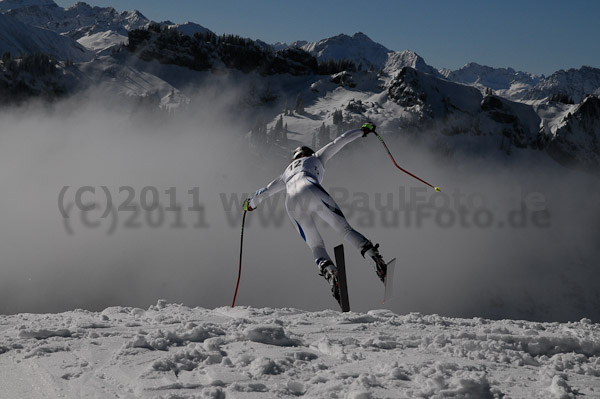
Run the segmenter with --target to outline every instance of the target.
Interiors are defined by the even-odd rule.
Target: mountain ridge
[[[593,166],[600,155],[596,150],[567,151],[574,141],[583,141],[589,146],[597,140],[577,139],[567,134],[564,125],[573,126],[576,135],[599,135],[595,130],[576,128],[578,118],[563,120],[556,102],[584,103],[588,97],[600,94],[600,69],[591,67],[558,71],[548,77],[538,76],[508,68],[493,68],[472,62],[455,71],[439,70],[427,64],[423,58],[412,50],[392,51],[360,32],[349,35],[343,33],[315,42],[297,42],[288,46],[281,43],[273,45],[233,35],[218,36],[200,25],[190,22],[185,24],[153,23],[136,10],[119,13],[113,8],[94,7],[81,2],[65,9],[48,0],[3,0],[2,25],[14,27],[0,38],[0,50],[16,55],[22,52],[53,53],[58,60],[82,63],[77,69],[93,71],[98,69],[85,66],[86,62],[110,65],[112,70],[122,62],[132,65],[142,65],[132,60],[156,61],[164,65],[179,65],[199,72],[238,71],[266,82],[266,87],[249,102],[255,106],[270,108],[280,106],[282,101],[292,101],[287,82],[304,75],[307,82],[293,94],[314,103],[329,93],[352,99],[344,105],[348,120],[387,117],[380,126],[405,125],[407,121],[419,131],[434,123],[440,125],[443,141],[460,132],[467,137],[490,136],[502,137],[517,148],[539,149],[554,141],[554,159]],[[186,89],[180,83],[174,86],[159,78],[160,98]],[[133,95],[147,97],[149,88],[146,83],[124,89]],[[328,123],[335,110],[323,105],[321,123]],[[17,41],[19,37],[31,38],[33,44]],[[333,101],[331,106],[340,107],[339,101]],[[564,151],[556,150],[556,145],[565,147]],[[589,108],[595,102],[591,101],[583,109]],[[142,77],[143,73],[135,73],[131,76]],[[592,111],[588,117],[596,118]],[[504,148],[504,141],[497,147]]]
[[[364,64],[365,69],[372,67],[378,69],[382,68],[387,60],[387,54],[391,52],[382,45],[371,40],[368,36],[361,32],[357,32],[351,36],[342,33],[332,37],[321,40],[317,42],[311,42],[298,46],[312,55],[319,61],[325,61],[330,59],[337,60],[344,58],[352,61],[357,65]]]

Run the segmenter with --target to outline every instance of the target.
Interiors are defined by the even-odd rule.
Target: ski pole
[[[413,174],[399,166],[396,162],[389,149],[384,141],[380,135],[375,132],[373,132],[385,148],[389,156],[396,167],[407,174],[420,181],[428,186],[432,188],[437,192],[441,192],[440,188],[429,183]]]
[[[247,212],[248,211],[244,210],[242,221],[241,236],[240,251],[239,264],[239,268],[237,282],[235,291],[232,304],[232,309],[235,305],[236,299],[240,282],[241,277],[242,265],[242,255],[243,243],[243,239],[245,220]]]

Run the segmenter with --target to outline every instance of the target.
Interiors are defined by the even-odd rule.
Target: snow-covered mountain
[[[436,76],[440,76],[439,72],[434,68],[428,65],[423,58],[414,52],[409,50],[398,52],[392,52],[388,53],[388,57],[384,67],[384,72],[392,77],[404,67],[409,67],[421,72],[427,73]]]
[[[516,71],[512,68],[493,68],[472,62],[455,71],[445,70],[440,71],[443,76],[452,81],[460,83],[472,85],[482,89],[488,88],[493,90],[497,94],[515,100],[520,99],[540,81],[543,77],[538,76],[524,72]]]
[[[29,5],[5,11],[6,14],[26,24],[46,29],[78,39],[85,36],[109,31],[113,31],[126,37],[128,31],[146,26],[150,21],[136,10],[119,13],[112,7],[93,7],[83,2],[79,2],[72,6],[65,9],[58,6],[52,1],[37,1],[31,0]]]
[[[182,24],[170,24],[169,27],[177,29],[180,32],[185,35],[192,36],[196,33],[205,33],[212,32],[208,29],[198,24],[191,22],[187,22]]]
[[[425,126],[430,121],[438,124],[441,134],[449,136],[459,135],[496,137],[499,145],[505,138],[508,144],[523,148],[537,148],[540,119],[532,107],[492,95],[483,96],[476,88],[451,82],[405,66],[389,84],[387,91],[389,98],[413,116],[411,123]]]
[[[572,107],[569,111],[562,119],[551,134],[553,138],[549,145],[548,153],[560,162],[568,166],[573,166],[587,170],[600,170],[600,97],[594,96],[588,96],[579,104]]]
[[[447,69],[440,70],[441,75],[452,81],[475,86],[482,90],[491,89],[496,94],[512,100],[533,103],[551,99],[555,97],[560,97],[575,103],[580,103],[588,94],[600,94],[600,68],[585,66],[578,69],[560,70],[547,77],[534,75],[526,72],[516,71],[512,68],[496,68],[485,66],[472,62],[457,70],[452,71]]]
[[[40,53],[50,54],[60,60],[65,60],[70,59],[77,62],[89,61],[93,57],[93,53],[89,51],[72,38],[61,35],[52,31],[24,24],[8,15],[0,14],[0,53],[8,52],[14,56],[21,54]]]
[[[561,95],[576,103],[580,102],[588,95],[593,94],[600,95],[600,68],[596,68],[584,66],[578,69],[572,68],[568,70],[559,70],[546,78],[541,80],[527,93],[523,96],[523,100],[530,101],[540,101],[550,98],[554,95]]]
[[[203,71],[242,71],[265,88],[257,94],[255,82],[252,104],[273,108],[292,102],[300,94],[308,106],[319,106],[319,118],[304,121],[309,125],[332,124],[334,111],[342,109],[346,112],[345,120],[372,118],[382,126],[427,130],[436,125],[435,131],[446,141],[457,135],[476,141],[483,136],[492,138],[486,149],[506,149],[505,145],[544,151],[554,141],[553,159],[580,161],[589,169],[600,156],[586,146],[594,145],[598,132],[589,128],[600,121],[593,112],[585,111],[595,102],[590,98],[585,106],[575,107],[589,94],[600,94],[600,69],[588,67],[557,72],[546,78],[508,68],[493,68],[471,63],[455,71],[438,71],[412,50],[394,52],[373,41],[363,33],[342,34],[315,42],[296,42],[289,46],[281,43],[270,46],[263,42],[231,36],[218,39],[211,31],[193,22],[183,24],[161,23],[148,30],[150,21],[136,10],[120,13],[111,8],[92,7],[80,2],[65,10],[50,0],[1,0],[0,51],[10,51],[13,56],[23,52],[49,53],[59,60],[89,61],[93,55],[100,57],[89,63],[74,66],[82,73],[70,74],[74,81],[68,87],[88,87],[90,82],[105,83],[120,93],[147,98],[152,89],[147,82],[156,82],[160,98],[184,91],[187,83],[204,79]],[[170,77],[170,64],[193,70],[185,81]],[[363,67],[355,70],[341,62],[320,66],[318,62],[348,60]],[[145,69],[146,62],[159,62],[162,67]],[[585,114],[586,122],[582,127],[577,116]],[[280,114],[270,109],[269,114],[276,119]],[[200,33],[189,41],[183,37]],[[137,29],[132,38],[128,32]],[[128,79],[114,79],[125,75]],[[296,77],[302,76],[302,84]]]
[[[382,68],[387,61],[389,50],[380,44],[373,41],[363,33],[359,32],[351,36],[342,34],[315,42],[307,43],[297,46],[314,56],[319,61],[335,60],[346,59],[351,60],[357,65],[362,64],[364,69],[371,67],[378,69]]]
[[[432,75],[441,76],[437,69],[427,65],[423,58],[411,50],[406,50],[397,52],[392,51],[373,41],[360,31],[352,36],[342,34],[316,42],[298,41],[291,44],[279,43],[270,46],[275,50],[280,50],[292,47],[300,48],[308,52],[315,57],[318,61],[339,60],[345,59],[353,61],[357,66],[362,63],[364,71],[372,67],[376,70],[382,69],[388,75],[392,77],[404,67],[407,66]]]

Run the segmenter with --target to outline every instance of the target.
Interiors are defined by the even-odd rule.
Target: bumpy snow
[[[571,323],[539,323],[509,320],[461,319],[419,314],[398,315],[385,310],[377,310],[364,314],[332,311],[308,312],[295,309],[220,308],[212,310],[169,304],[162,300],[147,310],[127,307],[111,307],[100,313],[79,310],[58,314],[20,314],[0,317],[0,396],[8,398],[82,398],[255,398],[278,397],[343,398],[592,398],[600,397],[600,326],[586,319]]]

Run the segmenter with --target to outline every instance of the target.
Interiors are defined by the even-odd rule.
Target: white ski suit
[[[337,204],[321,185],[324,174],[324,167],[328,160],[344,146],[363,135],[363,130],[355,129],[346,132],[319,150],[315,154],[295,160],[286,168],[282,175],[276,178],[265,187],[255,192],[250,201],[250,206],[255,209],[266,198],[284,189],[287,193],[285,205],[288,215],[300,234],[312,251],[317,266],[322,260],[331,260],[325,248],[323,240],[317,228],[313,219],[314,214],[318,215],[346,240],[359,250],[369,241],[361,234],[351,227]]]

